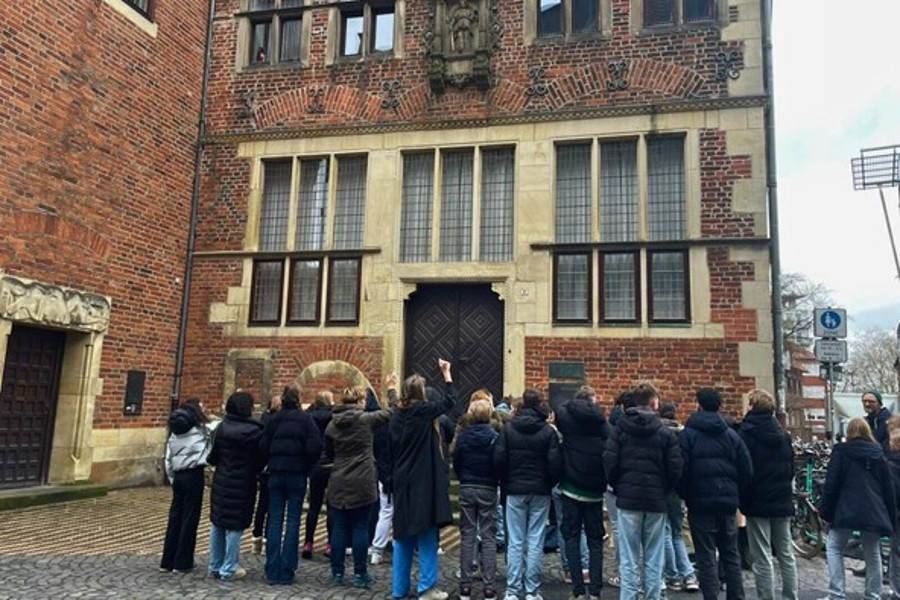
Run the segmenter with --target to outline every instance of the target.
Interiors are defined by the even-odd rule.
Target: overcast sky
[[[830,288],[838,306],[846,308],[849,316],[858,311],[900,303],[900,285],[878,191],[853,191],[850,162],[862,148],[900,144],[900,0],[856,0],[850,3],[833,0],[774,0],[773,18],[778,186],[782,271],[803,273]],[[900,244],[900,201],[897,188],[884,190],[896,241]]]

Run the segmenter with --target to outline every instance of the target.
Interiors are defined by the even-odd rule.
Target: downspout
[[[182,293],[182,299],[175,362],[175,368],[171,401],[172,411],[180,404],[180,391],[183,372],[186,335],[190,298],[194,248],[199,209],[201,178],[201,166],[205,134],[205,121],[208,98],[208,89],[211,65],[213,26],[216,4],[216,0],[209,0],[209,7],[205,53],[199,117],[197,128],[197,140],[195,150],[195,163],[191,201],[191,210]]]
[[[771,303],[773,346],[773,371],[776,397],[779,412],[786,413],[783,324],[782,301],[780,243],[777,186],[775,135],[774,85],[772,51],[772,0],[761,0],[761,25],[764,91],[767,97],[764,113],[765,135],[766,178],[769,220],[771,292]]]

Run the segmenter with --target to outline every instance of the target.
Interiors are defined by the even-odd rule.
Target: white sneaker
[[[439,589],[435,586],[430,589],[423,594],[419,596],[419,600],[446,600],[449,598],[449,594]]]
[[[383,558],[382,552],[378,550],[371,549],[370,556],[370,565],[378,565],[382,562]]]
[[[543,598],[540,593],[536,593],[534,594],[526,594],[525,599],[526,600],[543,600]]]
[[[517,596],[511,592],[507,592],[504,597],[504,600],[519,600]]]

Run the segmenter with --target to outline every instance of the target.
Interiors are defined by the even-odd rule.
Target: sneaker
[[[665,584],[667,589],[671,591],[681,591],[685,590],[685,582],[680,579],[666,579]]]
[[[607,578],[606,582],[609,586],[617,588],[621,587],[621,581],[619,575],[614,575]]]
[[[505,596],[504,595],[504,600],[519,600],[517,595],[511,592],[506,591]]]
[[[585,596],[581,594],[577,595],[573,593],[569,596],[569,600],[585,600]]]
[[[540,593],[536,593],[532,594],[526,594],[525,599],[526,600],[544,600]]]
[[[696,575],[689,575],[684,578],[683,589],[689,592],[695,592],[699,591],[700,587],[699,582]]]
[[[168,573],[173,572],[173,570],[165,567],[160,566],[159,568],[158,566],[158,571],[162,573]]]
[[[352,583],[353,587],[362,588],[368,589],[370,585],[374,582],[374,577],[366,572],[362,574],[356,574],[353,579]]]
[[[588,600],[600,600],[600,596],[598,595],[589,595]]]
[[[244,568],[239,566],[233,575],[228,579],[231,581],[236,581],[241,580],[245,578],[248,572]]]
[[[345,585],[344,576],[343,574],[332,574],[331,581],[332,585],[341,586]]]
[[[465,586],[460,586],[459,600],[471,600],[471,587],[467,585]]]
[[[383,554],[381,550],[373,549],[372,548],[369,559],[371,565],[378,565],[382,562],[383,558]]]
[[[571,584],[572,580],[571,575],[569,571],[564,571],[563,574],[563,582],[567,584]]]
[[[208,571],[207,576],[217,580],[221,578],[219,572],[215,571]]]
[[[191,573],[196,569],[196,565],[183,569],[175,569],[171,572],[181,574],[187,574]]]
[[[423,594],[419,596],[419,600],[447,600],[449,594],[439,589],[435,586],[428,590]]]
[[[257,555],[262,553],[263,543],[264,539],[262,536],[258,537],[253,536],[252,539],[252,553]]]
[[[307,542],[303,544],[301,554],[301,558],[308,560],[312,559],[313,548],[313,544],[311,542]]]
[[[587,569],[582,570],[583,580],[585,584],[589,584],[590,582],[590,571]]]
[[[486,585],[483,592],[485,600],[492,600],[496,598],[496,592],[493,586]]]

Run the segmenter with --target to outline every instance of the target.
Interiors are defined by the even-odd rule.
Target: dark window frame
[[[319,257],[312,257],[292,258],[288,260],[289,276],[289,283],[285,307],[286,318],[285,323],[286,326],[318,326],[321,321],[321,312],[323,276],[323,272],[325,265],[325,258],[321,256]],[[297,262],[311,262],[315,261],[319,263],[318,273],[315,299],[316,297],[315,317],[312,319],[295,319],[291,318],[290,308],[292,304],[294,291],[294,264]]]
[[[328,262],[328,282],[326,292],[326,305],[325,326],[358,326],[360,320],[362,269],[362,256],[349,257],[343,256],[341,257],[329,257]],[[335,270],[333,266],[335,262],[352,262],[356,262],[356,290],[355,313],[353,319],[337,319],[332,316],[332,296],[334,288],[334,276]]]
[[[639,248],[632,249],[598,250],[598,296],[597,300],[598,308],[598,319],[600,325],[609,324],[639,324],[643,322],[642,300],[643,294],[641,283],[642,268],[641,263],[641,252]],[[604,258],[608,255],[633,255],[634,261],[635,311],[634,319],[626,319],[606,318],[604,309],[605,285]]]
[[[283,6],[288,0],[272,0],[272,5],[256,9],[251,2],[245,11],[237,13],[237,17],[247,19],[250,28],[247,61],[246,68],[259,68],[279,65],[290,66],[302,62],[304,45],[303,32],[303,26],[304,12],[313,6],[302,4],[291,4],[287,6]],[[300,20],[300,28],[299,55],[297,59],[281,60],[282,48],[282,20]],[[255,27],[260,24],[266,24],[268,28],[265,51],[266,57],[264,61],[257,61],[259,49],[254,43],[254,33]]]
[[[646,255],[647,287],[647,300],[648,324],[689,324],[691,320],[691,287],[690,258],[689,251],[687,247],[675,249],[673,248],[659,249],[647,248]],[[656,318],[653,313],[653,278],[652,259],[654,254],[678,254],[682,255],[684,277],[683,290],[685,309],[684,317],[675,319],[665,318]]]
[[[552,316],[554,325],[582,325],[586,324],[590,325],[593,321],[593,302],[591,296],[593,288],[593,265],[592,263],[595,253],[589,250],[582,251],[568,251],[554,252],[553,257],[552,298],[553,314]],[[587,262],[586,270],[587,280],[587,297],[585,298],[586,310],[586,315],[584,319],[566,318],[559,316],[559,300],[558,296],[559,274],[559,258],[563,256],[587,256]]]
[[[718,18],[718,0],[700,0],[708,3],[708,9],[705,15],[699,18],[687,18],[686,4],[694,0],[640,0],[643,8],[642,27],[648,29],[653,29],[679,27],[688,27],[696,25],[705,25],[717,22]],[[648,22],[649,12],[648,7],[650,3],[658,5],[669,5],[670,20]]]
[[[396,46],[396,30],[397,8],[395,0],[352,0],[339,3],[338,7],[339,15],[337,54],[337,60],[354,61],[374,57],[393,56]],[[391,50],[375,50],[376,17],[381,14],[394,14],[393,21]],[[362,36],[359,46],[359,52],[352,54],[346,54],[346,23],[348,18],[357,18],[362,17]]]
[[[590,0],[596,7],[596,14],[592,29],[588,30],[575,31],[575,26],[573,22],[574,14],[574,0],[560,0],[559,7],[560,11],[559,20],[560,32],[543,33],[541,29],[541,0],[535,0],[535,40],[550,42],[564,40],[595,37],[602,34],[602,5],[601,0]]]
[[[280,326],[282,321],[283,313],[283,298],[285,274],[285,262],[283,259],[261,258],[254,258],[252,264],[252,272],[251,283],[248,326]],[[257,307],[256,298],[256,291],[259,284],[259,276],[260,270],[257,266],[264,263],[269,264],[279,264],[280,268],[279,287],[278,285],[279,294],[276,311],[277,315],[274,319],[254,319]]]

